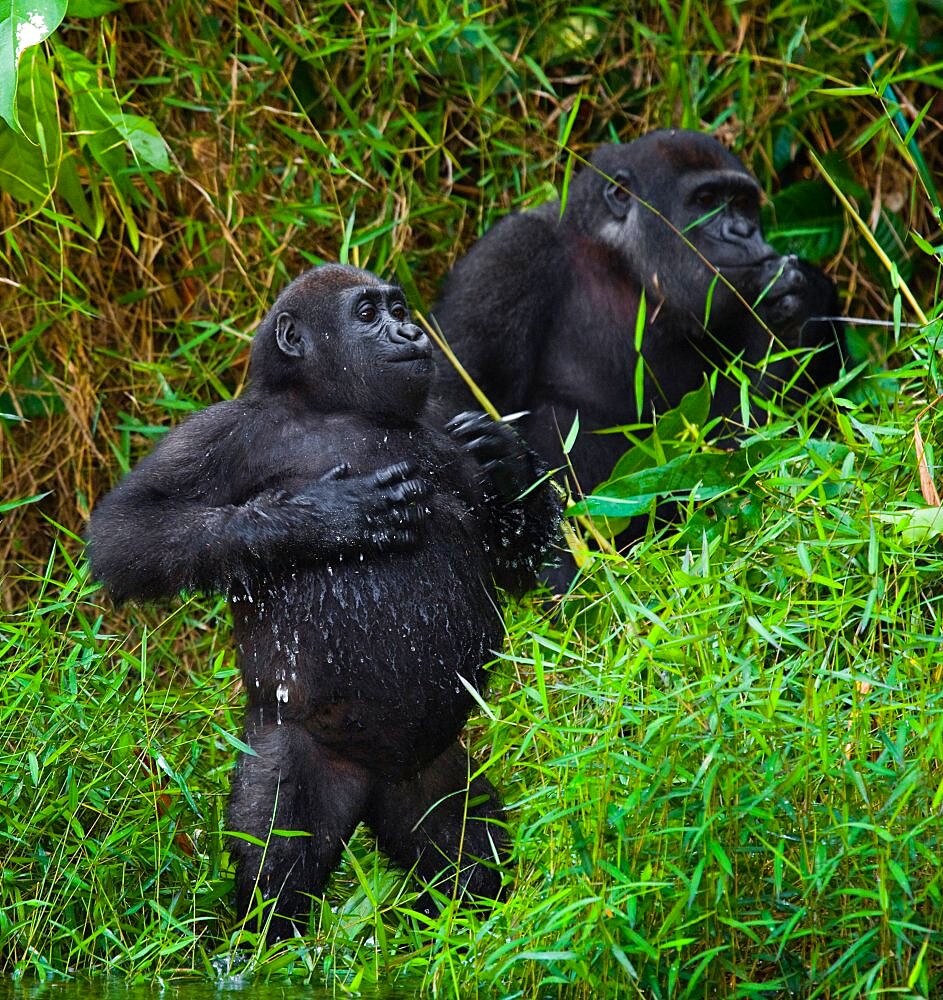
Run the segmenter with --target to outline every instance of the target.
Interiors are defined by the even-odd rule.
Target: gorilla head
[[[349,410],[380,419],[403,421],[416,418],[426,403],[433,372],[430,343],[424,332],[412,322],[402,289],[384,283],[369,272],[352,267],[334,264],[312,269],[294,280],[280,295],[255,334],[251,356],[250,379],[268,391],[289,389],[304,394],[309,408],[322,412]]]
[[[630,143],[600,146],[591,157],[590,166],[575,176],[562,224],[609,246],[617,252],[637,283],[645,289],[648,305],[692,316],[709,328],[720,325],[747,306],[755,308],[763,321],[779,326],[792,324],[801,314],[804,279],[795,256],[781,256],[764,239],[760,223],[760,187],[739,160],[712,137],[691,131],[669,130],[650,133]]]

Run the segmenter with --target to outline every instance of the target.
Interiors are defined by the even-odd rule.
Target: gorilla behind
[[[741,380],[746,377],[752,397],[767,400],[779,396],[792,406],[838,376],[846,353],[840,325],[811,319],[840,313],[835,288],[825,273],[792,255],[781,256],[765,241],[760,224],[760,188],[743,164],[714,138],[694,131],[667,130],[650,133],[632,142],[598,147],[589,165],[574,174],[562,216],[557,201],[505,218],[484,235],[452,269],[432,313],[459,360],[501,413],[528,411],[518,426],[526,440],[551,468],[571,463],[576,494],[588,494],[609,475],[627,446],[623,435],[592,432],[647,421],[672,407],[718,372],[709,419],[719,418],[718,437],[732,442],[741,433]],[[445,410],[466,406],[471,397],[462,380],[443,359],[436,388]],[[567,457],[560,447],[578,412],[581,432]],[[637,322],[643,299],[645,309],[640,351],[636,351]],[[636,390],[637,364],[644,368],[640,395]],[[619,537],[620,544],[632,539],[638,528]]]

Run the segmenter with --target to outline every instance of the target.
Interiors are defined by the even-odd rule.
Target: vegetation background
[[[941,524],[933,446],[940,440],[941,176],[943,169],[943,7],[939,1],[653,3],[409,3],[0,0],[0,517],[0,865],[0,972],[42,981],[109,973],[148,983],[193,976],[228,987],[253,979],[320,984],[342,994],[381,984],[442,995],[606,997],[935,997],[943,990],[943,752]],[[187,412],[240,390],[253,328],[283,284],[308,264],[341,258],[398,278],[423,312],[452,262],[498,217],[550,198],[594,145],[670,125],[710,130],[741,155],[769,194],[767,233],[825,266],[838,283],[846,312],[892,325],[854,328],[855,372],[798,417],[754,409],[752,451],[721,488],[701,490],[703,463],[713,461],[694,402],[635,448],[637,503],[680,485],[691,517],[620,557],[594,556],[583,588],[558,615],[526,603],[508,612],[509,642],[471,740],[507,796],[515,841],[514,892],[490,917],[449,910],[428,925],[409,914],[415,886],[358,836],[307,934],[271,953],[233,925],[223,806],[240,727],[239,690],[223,602],[192,598],[170,608],[114,609],[86,577],[80,534],[90,503]]]

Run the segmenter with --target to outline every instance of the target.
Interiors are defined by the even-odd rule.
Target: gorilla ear
[[[280,312],[276,318],[275,323],[275,335],[276,343],[281,352],[289,356],[302,357],[305,352],[305,341],[302,333],[296,326],[294,318],[289,312]]]
[[[607,181],[604,191],[604,197],[607,207],[614,217],[620,220],[624,220],[628,214],[633,198],[631,193],[633,184],[632,176],[626,170],[619,170],[613,176],[611,181]]]

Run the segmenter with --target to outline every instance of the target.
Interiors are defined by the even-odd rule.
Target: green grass
[[[0,607],[0,974],[47,980],[108,974],[145,983],[190,977],[232,988],[249,980],[324,985],[340,994],[379,986],[465,997],[935,997],[943,988],[943,768],[943,557],[939,528],[908,530],[923,508],[913,430],[918,418],[932,478],[943,425],[939,404],[941,119],[943,18],[934,4],[647,4],[628,18],[625,4],[389,5],[163,3],[85,15],[79,4],[20,73],[21,120],[32,110],[45,122],[47,162],[1,123],[0,212],[0,482]],[[490,916],[450,910],[429,924],[409,915],[416,886],[357,835],[305,938],[269,952],[233,924],[224,806],[240,729],[240,694],[224,604],[210,600],[119,612],[87,581],[79,535],[89,504],[186,412],[240,390],[252,329],[284,282],[313,261],[344,258],[398,278],[424,311],[453,260],[502,214],[546,199],[596,144],[670,124],[714,130],[744,158],[771,196],[766,227],[778,244],[810,255],[836,277],[847,312],[899,325],[854,331],[863,373],[798,416],[762,415],[754,448],[763,463],[712,504],[690,503],[686,519],[620,557],[596,556],[581,590],[558,611],[532,601],[508,609],[509,640],[469,740],[512,807],[514,891]],[[118,106],[151,122],[170,149],[166,165],[117,131]],[[95,68],[91,104],[74,93],[76,53]],[[831,182],[851,199],[856,219],[834,199]],[[24,192],[24,176],[53,190]]]

